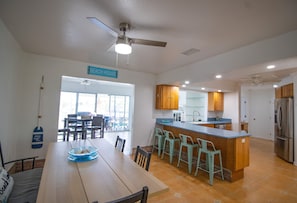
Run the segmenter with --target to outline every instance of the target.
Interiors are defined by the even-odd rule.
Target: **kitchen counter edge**
[[[235,138],[242,137],[251,136],[250,134],[245,131],[240,131],[240,132],[225,130],[224,129],[212,128],[189,123],[185,122],[175,122],[177,121],[170,122],[166,122],[158,121],[157,119],[156,123],[160,125],[169,126],[186,130],[188,130],[199,133],[209,135],[226,138]]]

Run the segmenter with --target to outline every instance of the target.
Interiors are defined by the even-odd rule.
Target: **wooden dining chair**
[[[73,134],[73,140],[74,140],[78,139],[78,135],[80,132],[83,136],[84,130],[82,127],[82,123],[80,122],[78,122],[77,115],[78,114],[68,114],[67,117],[66,128],[69,129],[69,133],[72,134]]]
[[[152,153],[148,152],[139,146],[137,146],[136,152],[135,154],[134,161],[143,168],[148,171],[149,169],[150,162],[151,158],[151,154]]]
[[[115,148],[121,151],[122,153],[124,151],[125,145],[126,140],[122,138],[121,139],[118,135],[115,143]]]
[[[91,139],[95,139],[96,137],[96,131],[100,130],[100,138],[103,138],[104,136],[104,120],[103,115],[98,115],[93,117],[91,126],[88,126],[87,129],[91,131]]]
[[[147,186],[144,186],[142,189],[142,190],[132,194],[119,199],[110,201],[106,203],[133,203],[141,201],[139,202],[141,203],[146,203],[147,201],[148,196],[148,192],[149,190]]]

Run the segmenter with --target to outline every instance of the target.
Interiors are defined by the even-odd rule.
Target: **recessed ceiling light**
[[[276,68],[275,67],[275,65],[269,65],[265,68],[270,69]]]
[[[185,83],[184,85],[183,83],[182,87],[186,87]]]
[[[204,86],[203,88],[202,86],[201,90],[205,90]]]
[[[274,83],[273,88],[277,88],[278,86],[279,85],[275,84]]]
[[[190,82],[189,81],[185,81],[185,84],[190,84]]]
[[[222,92],[222,90],[218,90],[218,92]]]
[[[222,75],[216,75],[215,77],[219,79],[220,78],[222,78]]]

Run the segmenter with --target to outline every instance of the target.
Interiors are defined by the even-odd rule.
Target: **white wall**
[[[22,74],[22,63],[23,55],[21,50],[17,42],[13,39],[11,35],[4,26],[4,25],[0,19],[0,72],[1,70],[0,79],[0,140],[2,144],[5,161],[11,160],[15,158],[16,156],[18,146],[17,143],[18,136],[22,136],[21,131],[18,127],[20,120],[18,116],[21,110],[20,105],[22,100],[20,96],[21,90],[18,88],[22,86],[22,78],[20,77]],[[29,145],[27,143],[23,143],[23,147],[27,144],[27,148]]]
[[[231,92],[229,93],[224,93],[224,107],[223,118],[231,118],[232,120],[232,131],[240,131],[240,127],[239,106],[239,92]]]
[[[61,77],[65,75],[69,76],[128,83],[135,85],[134,115],[132,126],[132,147],[139,145],[147,145],[151,130],[154,126],[155,120],[153,117],[155,86],[156,75],[119,69],[119,79],[112,79],[103,77],[87,75],[87,65],[101,66],[95,64],[91,64],[50,57],[25,53],[23,53],[1,22],[0,27],[1,50],[0,54],[1,80],[0,93],[1,97],[0,108],[0,128],[1,141],[6,144],[12,157],[21,157],[34,154],[39,155],[41,159],[45,156],[48,143],[56,141],[58,121],[60,88],[61,86]],[[32,132],[37,123],[37,113],[39,86],[42,75],[45,77],[41,113],[42,117],[41,121],[41,125],[44,129],[44,147],[40,149],[31,149]]]

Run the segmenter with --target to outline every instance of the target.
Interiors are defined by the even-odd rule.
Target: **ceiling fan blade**
[[[102,29],[108,32],[115,37],[117,37],[119,35],[116,31],[111,28],[95,17],[87,17],[88,20],[94,24],[98,26]]]
[[[136,44],[147,45],[154,46],[165,47],[167,44],[167,42],[157,41],[149,40],[141,39],[131,38],[129,39],[133,42],[132,43]]]

